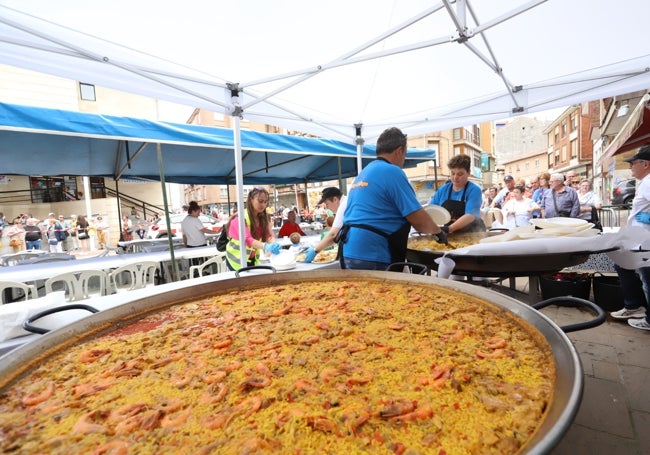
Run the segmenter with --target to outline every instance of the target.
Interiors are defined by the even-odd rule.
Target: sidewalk
[[[613,320],[609,316],[606,322],[598,327],[568,334],[580,356],[584,372],[584,387],[583,396],[577,416],[561,442],[551,453],[557,455],[605,454],[610,455],[640,455],[650,453],[650,333],[632,328],[624,321]],[[548,307],[541,311],[560,326],[590,319],[589,311],[574,308]],[[527,279],[517,279],[517,288],[527,291]]]

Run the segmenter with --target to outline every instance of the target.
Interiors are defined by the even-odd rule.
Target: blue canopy
[[[233,129],[163,122],[132,118],[101,115],[0,103],[0,155],[2,159],[2,173],[10,175],[69,175],[160,180],[160,170],[157,158],[157,143],[161,146],[165,180],[172,183],[236,184]],[[271,184],[334,180],[353,176],[358,173],[356,160],[357,146],[335,140],[256,132],[241,129],[241,140],[244,184]],[[409,149],[406,166],[412,166],[423,160],[436,159],[435,151]],[[365,145],[363,149],[364,165],[375,157],[375,146]]]

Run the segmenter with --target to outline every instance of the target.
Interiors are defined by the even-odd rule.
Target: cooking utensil
[[[533,454],[547,453],[563,436],[576,414],[581,398],[583,383],[583,375],[578,355],[572,343],[561,329],[544,315],[529,306],[496,292],[464,283],[416,275],[352,270],[321,270],[317,271],[255,275],[200,284],[164,294],[144,298],[103,311],[44,335],[39,339],[14,350],[5,355],[0,363],[0,391],[14,380],[36,367],[43,358],[65,350],[69,346],[81,340],[114,330],[130,322],[179,303],[208,297],[217,294],[246,289],[290,284],[307,281],[368,280],[380,280],[383,284],[416,282],[425,285],[435,284],[446,288],[451,292],[459,291],[493,303],[512,315],[528,322],[540,332],[550,344],[557,374],[553,396],[545,420],[525,448],[526,453]],[[597,307],[589,302],[583,302],[591,308]]]

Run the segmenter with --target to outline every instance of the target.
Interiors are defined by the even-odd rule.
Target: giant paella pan
[[[511,298],[466,284],[412,275],[381,272],[324,270],[319,272],[258,275],[198,285],[129,303],[96,314],[55,331],[2,357],[0,372],[0,451],[7,453],[254,453],[258,452],[401,453],[546,453],[561,439],[577,411],[582,391],[582,371],[576,351],[562,330],[540,312]]]

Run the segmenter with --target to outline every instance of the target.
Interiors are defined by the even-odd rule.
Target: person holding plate
[[[480,210],[482,203],[482,189],[476,184],[469,181],[470,174],[471,158],[465,154],[452,157],[448,162],[450,177],[449,181],[437,190],[431,199],[430,204],[439,205],[446,209],[451,214],[451,220],[442,227],[447,233],[464,232],[486,232],[486,227],[481,216]]]

